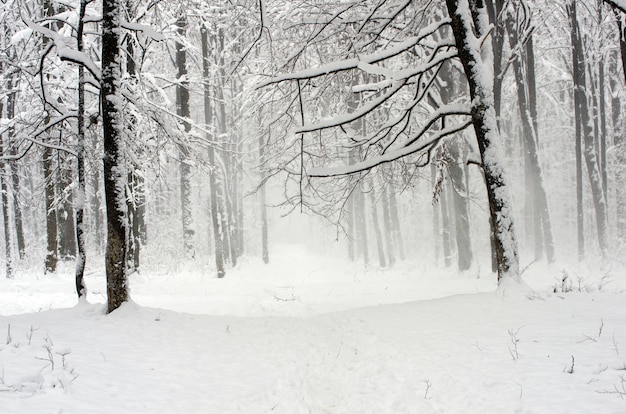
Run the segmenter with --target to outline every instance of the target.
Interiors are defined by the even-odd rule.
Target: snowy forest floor
[[[181,266],[133,274],[131,285],[133,301],[110,315],[104,315],[105,276],[92,270],[86,279],[90,292],[87,303],[76,304],[71,266],[45,277],[30,272],[0,283],[0,413],[288,413],[626,413],[626,272],[593,267],[535,264],[524,271],[524,278],[537,292],[532,299],[495,291],[494,276],[474,269],[462,275],[430,269],[423,263],[404,261],[391,270],[369,269],[291,246],[280,248],[270,266],[248,257],[220,281],[201,268]],[[554,286],[562,287],[564,271],[569,275],[565,292],[554,292]]]

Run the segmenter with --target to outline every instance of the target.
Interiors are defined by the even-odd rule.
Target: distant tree
[[[578,124],[578,132],[582,137],[582,145],[578,145],[577,151],[582,151],[580,156],[584,158],[591,189],[595,213],[599,247],[603,255],[608,254],[608,221],[606,201],[602,185],[602,178],[598,167],[596,150],[594,143],[593,127],[587,95],[587,86],[586,63],[583,48],[584,48],[577,16],[576,1],[568,0],[566,7],[570,21],[571,33],[572,55],[573,74],[575,101],[575,111]],[[580,167],[577,174],[581,174]]]

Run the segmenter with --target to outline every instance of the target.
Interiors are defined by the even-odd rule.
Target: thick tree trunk
[[[122,132],[123,127],[122,122],[120,86],[121,70],[121,60],[119,44],[120,22],[120,0],[104,0],[102,16],[102,76],[101,85],[104,151],[104,171],[105,193],[107,212],[107,232],[106,267],[108,306],[108,312],[112,312],[129,299],[127,272],[128,224],[125,190],[127,173],[125,163]]]
[[[225,277],[224,260],[224,230],[220,221],[220,215],[223,215],[223,211],[219,207],[221,204],[218,199],[218,180],[216,180],[216,175],[219,168],[215,162],[215,138],[207,133],[206,137],[209,142],[208,153],[208,159],[211,169],[209,176],[210,203],[212,231],[214,240],[215,247],[214,251],[217,274],[218,279]],[[202,23],[201,30],[202,63],[204,84],[204,112],[205,122],[208,130],[211,126],[212,118],[211,94],[210,85],[209,51],[208,36],[206,26]]]
[[[184,119],[183,124],[186,139],[191,129],[190,119],[189,94],[189,82],[187,74],[187,55],[185,46],[179,40],[185,38],[187,25],[187,18],[185,10],[181,10],[178,18],[176,22],[177,32],[179,39],[176,43],[176,63],[178,70],[178,79],[176,89],[177,115]],[[192,216],[191,193],[191,168],[190,151],[188,145],[181,141],[178,146],[181,158],[180,169],[181,203],[183,236],[185,257],[192,260],[195,256],[194,241],[194,234]]]
[[[608,224],[606,202],[602,186],[602,181],[598,166],[594,143],[594,139],[586,93],[587,81],[586,83],[585,62],[582,40],[577,19],[576,2],[569,0],[566,6],[568,11],[571,27],[571,36],[573,56],[573,75],[575,88],[576,118],[580,120],[583,142],[583,153],[590,183],[595,212],[599,246],[604,257],[608,254]]]
[[[486,184],[498,269],[498,281],[501,282],[505,279],[520,281],[516,240],[505,174],[502,164],[504,155],[500,141],[494,104],[493,79],[484,75],[493,71],[491,41],[486,38],[482,42],[478,39],[486,34],[489,26],[486,9],[483,0],[476,0],[471,3],[467,0],[446,0],[448,11],[452,21],[452,27],[460,59],[468,80],[470,91],[472,120],[480,153]],[[481,53],[485,53],[484,58]]]

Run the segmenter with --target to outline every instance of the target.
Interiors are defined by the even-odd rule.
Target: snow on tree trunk
[[[101,85],[104,151],[104,176],[107,217],[106,275],[107,281],[108,312],[112,312],[129,299],[127,272],[128,225],[126,200],[125,193],[127,172],[125,161],[122,134],[122,100],[120,92],[121,66],[121,60],[119,44],[120,24],[120,0],[103,0],[102,27],[102,76]]]
[[[75,209],[77,246],[77,256],[75,274],[75,285],[77,294],[79,298],[86,296],[86,287],[84,283],[84,271],[86,262],[84,220],[84,212],[86,195],[85,184],[85,120],[84,116],[85,106],[85,88],[84,69],[82,65],[78,67],[78,108],[77,131],[77,156],[78,184]],[[83,35],[85,11],[87,4],[87,0],[80,0],[79,17],[77,35],[77,48],[79,52],[83,50]]]
[[[487,190],[491,221],[495,244],[499,283],[508,280],[520,282],[517,246],[505,174],[502,164],[503,160],[503,152],[497,125],[493,91],[493,57],[491,47],[491,42],[487,36],[488,24],[487,11],[483,1],[455,0],[446,0],[448,11],[452,21],[452,28],[461,62],[468,80],[470,91],[472,120],[480,153]]]

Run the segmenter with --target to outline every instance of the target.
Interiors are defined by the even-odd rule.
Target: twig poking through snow
[[[573,374],[574,372],[575,359],[573,355],[571,357],[571,365],[565,369],[565,372],[570,373],[568,374]]]
[[[426,388],[424,396],[424,399],[428,399],[428,393],[431,387],[432,387],[432,383],[427,379],[426,381],[425,379]]]

